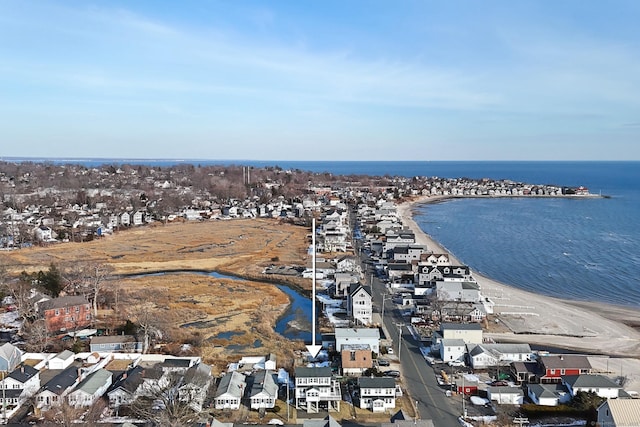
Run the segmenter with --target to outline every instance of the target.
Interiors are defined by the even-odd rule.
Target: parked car
[[[387,376],[395,378],[399,378],[400,376],[400,372],[396,370],[388,370],[383,372],[384,375]]]
[[[454,367],[462,367],[466,366],[465,362],[463,361],[453,360],[448,362],[448,365]]]
[[[378,359],[377,362],[379,366],[390,366],[390,362],[388,360],[384,359]]]

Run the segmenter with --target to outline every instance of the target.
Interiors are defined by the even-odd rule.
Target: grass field
[[[114,307],[105,307],[100,312],[103,318],[117,315],[123,322],[125,318],[135,320],[137,306],[143,302],[150,307],[165,324],[172,339],[177,342],[202,342],[201,350],[204,360],[221,368],[240,354],[262,354],[273,352],[282,358],[291,359],[293,349],[304,347],[299,343],[291,343],[273,332],[273,326],[288,304],[288,296],[267,281],[274,278],[261,273],[269,265],[303,265],[307,263],[308,229],[268,219],[176,223],[142,227],[126,230],[87,243],[64,243],[0,253],[0,262],[11,273],[45,271],[52,262],[62,270],[80,262],[108,263],[117,275],[183,271],[218,271],[252,280],[224,279],[193,273],[123,277],[107,282],[106,288],[118,287],[123,299],[116,314]],[[309,289],[310,281],[295,277],[278,277],[289,284]]]

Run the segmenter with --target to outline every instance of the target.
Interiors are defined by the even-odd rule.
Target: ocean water
[[[640,308],[640,162],[589,162],[585,163],[551,162],[537,163],[499,164],[494,170],[490,165],[474,164],[469,175],[498,177],[507,171],[510,179],[527,182],[587,186],[592,192],[606,194],[611,198],[571,199],[555,198],[460,199],[417,207],[414,217],[419,226],[457,256],[461,261],[483,274],[502,282],[527,290],[560,298],[602,302]]]
[[[174,159],[30,159],[3,158],[8,161],[46,161],[54,163],[79,163],[89,166],[130,163],[161,167],[190,162],[195,165],[230,164],[260,167],[270,166],[346,175],[430,176],[505,179],[536,184],[553,184],[563,186],[587,186],[592,193],[601,193],[611,198],[572,199],[514,198],[490,199],[460,199],[417,207],[415,218],[421,228],[440,242],[459,259],[481,273],[505,283],[531,291],[562,298],[604,302],[640,308],[640,162],[470,162],[391,161],[387,162],[319,161],[274,161]]]

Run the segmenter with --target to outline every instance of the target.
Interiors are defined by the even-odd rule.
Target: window
[[[56,309],[55,312],[55,316],[58,316],[60,314],[58,309]]]
[[[80,307],[79,306],[75,306],[75,311],[78,312],[80,311]]]

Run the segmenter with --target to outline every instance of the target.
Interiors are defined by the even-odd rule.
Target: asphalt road
[[[418,414],[421,419],[431,419],[436,427],[460,427],[458,419],[462,412],[462,407],[456,407],[454,399],[446,396],[445,391],[437,382],[433,368],[426,362],[419,349],[420,343],[414,339],[406,326],[406,320],[401,317],[400,311],[391,300],[391,296],[384,283],[373,274],[373,267],[368,264],[363,264],[367,273],[367,279],[371,281],[374,304],[378,307],[382,307],[383,295],[385,295],[384,320],[385,327],[393,341],[393,350],[400,361],[403,387],[407,390],[412,399],[417,405]],[[399,342],[399,330],[402,330],[402,338]],[[366,255],[362,255],[362,259],[366,260]]]

